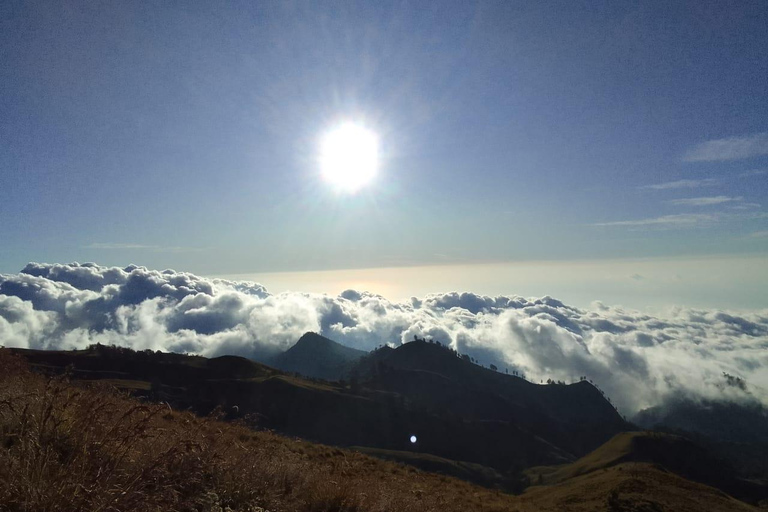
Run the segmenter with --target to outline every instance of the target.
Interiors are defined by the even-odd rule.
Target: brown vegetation
[[[101,384],[88,386],[69,382],[66,377],[47,378],[30,372],[24,361],[0,349],[0,509],[11,511],[133,511],[166,510],[189,511],[259,511],[294,511],[477,510],[514,510],[512,497],[455,480],[379,460],[361,454],[287,438],[181,412],[172,412],[168,406],[142,403]]]
[[[571,478],[553,486],[535,486],[528,489],[520,498],[520,510],[584,512],[601,511],[618,512],[702,512],[749,512],[757,509],[718,490],[680,477],[652,464],[630,462],[591,472]]]

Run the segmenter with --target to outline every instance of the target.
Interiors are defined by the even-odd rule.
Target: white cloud
[[[613,227],[623,227],[643,229],[657,229],[661,230],[710,227],[721,224],[758,220],[768,218],[768,212],[754,211],[750,212],[742,210],[750,210],[760,206],[753,203],[742,203],[730,207],[731,210],[739,210],[739,212],[717,212],[709,214],[695,214],[689,213],[668,215],[639,219],[603,222],[593,224],[594,226]],[[688,206],[701,206],[709,204],[718,204],[701,201],[697,203],[679,203]],[[696,202],[700,199],[712,199],[710,198],[696,198]]]
[[[744,202],[733,205],[730,206],[730,209],[735,210],[751,210],[756,209],[761,207],[761,204],[757,203],[749,202]]]
[[[717,216],[708,214],[675,214],[643,219],[607,222],[593,224],[597,226],[614,226],[637,227],[663,227],[670,228],[693,227],[709,222],[717,220]]]
[[[699,144],[686,153],[684,157],[685,161],[695,162],[700,161],[722,161],[744,159],[764,155],[768,155],[768,132],[765,132],[742,136],[737,136],[709,141]]]
[[[668,201],[670,204],[686,206],[704,206],[715,205],[732,202],[739,202],[743,200],[743,197],[736,197],[722,196],[717,196],[678,199]]]
[[[174,270],[156,271],[134,266],[122,268],[83,264],[54,265],[28,264],[20,274],[0,275],[0,343],[9,346],[58,349],[80,348],[98,342],[147,349],[197,353],[208,356],[236,354],[260,359],[290,347],[306,330],[316,331],[347,345],[368,350],[384,343],[396,345],[411,340],[415,335],[432,337],[487,364],[520,371],[536,382],[550,378],[568,381],[587,374],[627,413],[657,403],[674,394],[748,399],[722,387],[722,371],[747,379],[753,396],[768,404],[768,310],[748,313],[681,308],[656,316],[597,303],[587,309],[575,308],[551,297],[487,296],[466,292],[431,294],[404,302],[393,302],[369,292],[348,290],[337,296],[303,293],[272,294],[256,283],[203,278]]]
[[[717,180],[709,178],[706,179],[694,180],[687,179],[642,186],[638,188],[642,189],[665,190],[687,188],[696,188],[710,186],[717,184]]]

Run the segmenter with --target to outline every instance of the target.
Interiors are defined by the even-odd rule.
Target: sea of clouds
[[[134,265],[123,268],[84,264],[29,264],[18,274],[0,275],[0,346],[45,349],[79,349],[98,342],[142,349],[194,353],[206,356],[233,354],[264,360],[290,347],[305,332],[314,331],[351,347],[370,350],[382,344],[397,345],[412,340],[414,335],[435,339],[473,357],[485,365],[496,364],[501,370],[518,371],[535,383],[549,378],[571,382],[583,374],[600,386],[625,415],[675,397],[768,402],[768,310],[745,313],[677,307],[661,317],[594,302],[590,309],[575,308],[550,297],[486,296],[465,292],[432,294],[405,302],[392,302],[383,297],[362,291],[348,290],[337,296],[292,292],[273,294],[257,283],[204,278],[175,270],[156,271]],[[747,393],[726,383],[723,371],[747,380]]]

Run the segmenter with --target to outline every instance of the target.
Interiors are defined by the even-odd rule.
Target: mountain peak
[[[293,347],[288,350],[293,350],[301,347],[301,348],[320,345],[322,346],[331,347],[335,345],[341,345],[317,333],[309,331],[302,335]]]
[[[366,352],[345,346],[314,332],[307,332],[298,340],[296,344],[275,359],[273,364],[280,369],[301,374],[308,377],[318,378],[328,380],[338,380],[345,377],[350,365],[366,354]]]

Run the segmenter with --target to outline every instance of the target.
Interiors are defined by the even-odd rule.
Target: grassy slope
[[[19,511],[137,510],[220,511],[227,507],[234,511],[257,511],[259,506],[271,511],[313,511],[456,510],[514,510],[514,498],[450,478],[431,474],[357,453],[302,441],[186,413],[173,412],[165,405],[148,405],[110,390],[102,384],[71,383],[62,377],[48,378],[30,372],[23,361],[0,349],[0,510]]]
[[[619,416],[591,386],[540,386],[506,375],[501,375],[460,360],[443,349],[424,343],[412,343],[392,351],[392,355],[421,366],[436,365],[437,372],[417,370],[389,374],[378,389],[350,385],[347,389],[336,383],[323,383],[294,377],[255,362],[231,356],[209,359],[172,354],[133,352],[112,348],[75,352],[17,351],[39,368],[59,372],[71,365],[76,378],[144,381],[152,384],[145,394],[159,401],[167,401],[176,407],[206,414],[219,404],[228,411],[236,405],[241,413],[258,413],[262,426],[323,443],[347,446],[373,446],[389,450],[409,450],[408,437],[416,431],[422,441],[421,450],[444,458],[462,460],[496,468],[500,472],[510,475],[533,464],[551,464],[575,460],[571,452],[582,455],[608,439],[620,429],[621,424],[610,424]],[[593,424],[587,425],[573,417],[567,424],[541,411],[542,404],[564,405],[573,401],[601,405],[606,416],[587,416]],[[141,395],[141,387],[133,385],[131,391]],[[516,406],[513,401],[525,399],[528,403]],[[510,396],[500,396],[509,387]],[[563,400],[560,394],[566,394],[571,400]],[[396,387],[388,390],[388,381]],[[557,400],[545,400],[550,395]]]
[[[207,418],[171,411],[167,406],[147,404],[113,391],[102,383],[72,383],[61,377],[47,378],[29,371],[24,361],[0,349],[0,510],[17,511],[165,510],[217,512],[224,510],[256,512],[260,510],[316,512],[518,510],[522,512],[546,510],[752,510],[715,489],[698,485],[647,465],[621,466],[576,477],[549,487],[534,487],[518,498],[447,477],[428,473],[354,452],[289,438]]]
[[[623,462],[633,461],[636,457],[634,445],[638,437],[647,435],[641,432],[625,432],[617,435],[609,441],[591,453],[570,464],[558,466],[542,466],[531,468],[527,472],[532,482],[548,485],[556,484],[575,477],[595,471],[611,467]]]
[[[526,473],[531,483],[537,484],[552,485],[572,480],[581,476],[602,471],[627,463],[639,463],[665,470],[692,481],[714,486],[746,501],[754,503],[766,498],[768,491],[764,485],[735,478],[732,469],[704,449],[685,438],[669,434],[654,432],[626,432],[617,435],[596,450],[572,463],[558,466],[544,466],[529,468]]]
[[[659,512],[664,511],[687,512],[713,512],[756,511],[757,509],[733,498],[713,488],[687,480],[646,463],[624,463],[612,467],[571,478],[552,486],[535,486],[528,489],[520,498],[520,510],[562,511],[567,512],[587,512],[601,510],[635,512]]]
[[[504,477],[492,468],[472,463],[447,459],[430,454],[410,451],[387,450],[368,447],[350,447],[353,450],[382,459],[405,463],[423,470],[447,475],[488,487],[497,488],[503,488],[509,484]]]

